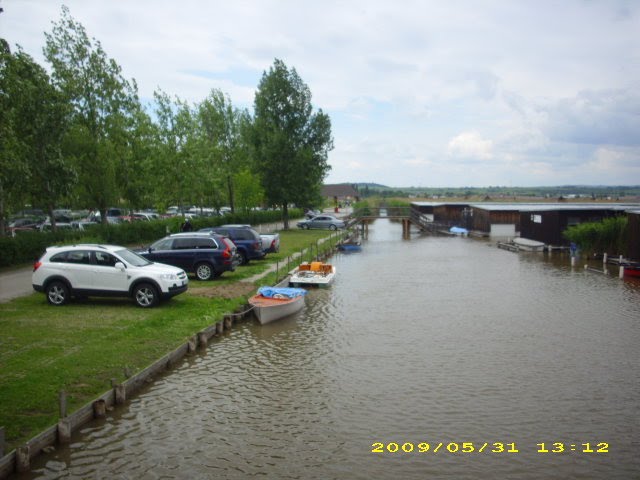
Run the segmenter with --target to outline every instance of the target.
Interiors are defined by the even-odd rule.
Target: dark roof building
[[[640,209],[626,210],[628,221],[628,232],[629,236],[628,241],[628,246],[626,254],[627,257],[633,260],[640,261]]]
[[[360,197],[358,192],[351,184],[345,183],[343,184],[327,184],[323,185],[321,192],[322,197],[334,202],[355,201],[359,201]]]

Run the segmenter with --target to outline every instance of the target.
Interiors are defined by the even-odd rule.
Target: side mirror
[[[124,263],[120,262],[116,262],[114,266],[117,269],[124,272],[126,269]]]

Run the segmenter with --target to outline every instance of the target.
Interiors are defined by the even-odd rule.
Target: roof
[[[350,184],[344,183],[346,184],[327,184],[323,185],[321,193],[323,197],[358,197],[359,195],[358,191]]]

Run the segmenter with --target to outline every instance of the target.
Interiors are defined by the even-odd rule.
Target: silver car
[[[318,215],[310,219],[301,221],[297,223],[298,228],[307,229],[327,229],[336,230],[340,228],[345,228],[345,222],[333,216],[332,215]]]

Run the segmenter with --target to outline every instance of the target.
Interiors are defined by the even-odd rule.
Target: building
[[[350,184],[344,183],[346,184],[327,184],[322,186],[321,194],[324,199],[334,205],[343,204],[350,204],[359,201],[360,197],[358,191]]]
[[[629,235],[628,242],[628,248],[626,254],[628,258],[636,261],[640,261],[640,209],[626,210],[628,221],[628,231]]]
[[[564,230],[572,226],[587,222],[598,222],[611,217],[624,214],[626,207],[612,204],[605,205],[583,204],[571,204],[557,205],[551,204],[522,209],[520,216],[520,237],[538,241],[553,246],[568,246],[569,242],[563,235]]]

